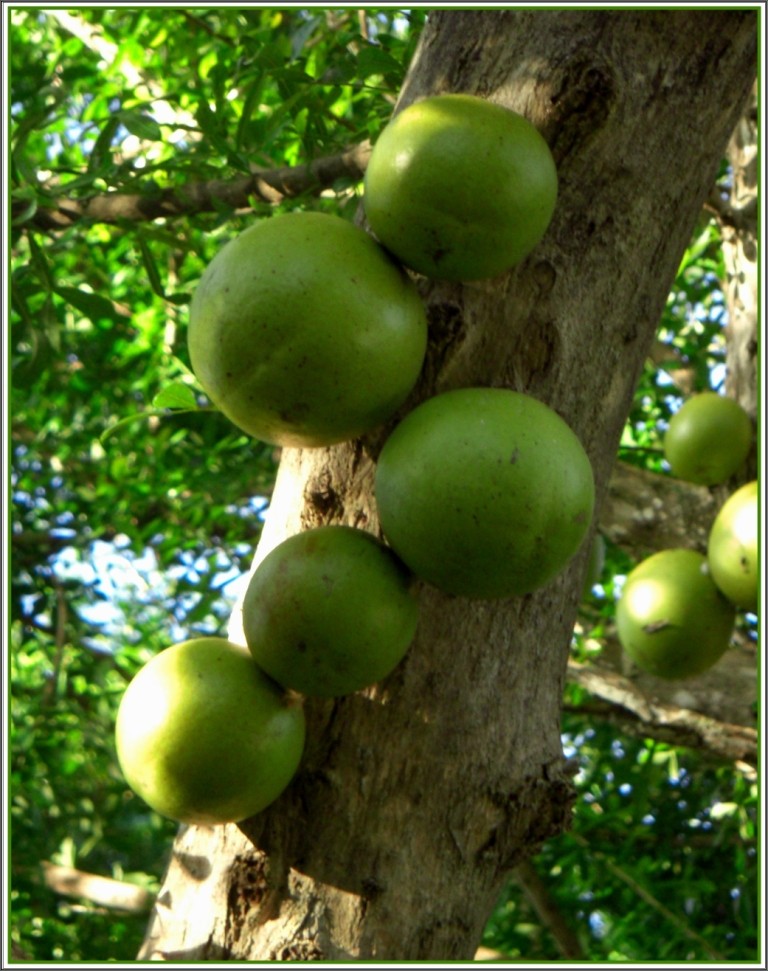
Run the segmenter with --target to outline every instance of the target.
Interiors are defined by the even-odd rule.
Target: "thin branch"
[[[684,395],[689,395],[695,390],[696,370],[684,357],[676,347],[657,339],[652,346],[649,357],[656,367],[665,371],[678,389]]]
[[[687,937],[695,942],[716,962],[725,962],[725,958],[717,951],[699,934],[694,930],[681,918],[662,903],[633,877],[601,851],[596,849],[581,835],[571,832],[570,838],[599,861],[615,876],[623,882],[641,899],[655,910]]]
[[[135,913],[142,913],[148,911],[155,897],[148,890],[136,885],[88,873],[71,867],[56,865],[45,860],[42,864],[44,884],[56,893],[70,897],[86,899],[100,906]]]
[[[752,727],[724,722],[696,711],[657,701],[644,693],[628,678],[616,672],[591,664],[583,664],[571,658],[568,663],[567,680],[584,688],[594,696],[609,704],[604,713],[618,717],[646,735],[674,744],[697,749],[717,758],[757,766],[757,731]]]
[[[530,859],[516,866],[515,877],[525,895],[534,908],[542,923],[551,933],[560,952],[564,958],[583,960],[585,956],[577,936],[566,921]]]
[[[232,47],[236,46],[235,42],[227,36],[218,33],[200,17],[189,12],[183,9],[182,15],[187,21],[191,25],[197,28],[201,29],[211,37],[220,42]]]
[[[607,538],[620,547],[629,551],[638,559],[658,550],[680,546],[706,551],[708,532],[718,507],[718,500],[709,488],[688,483],[669,475],[652,472],[618,461],[613,468],[607,492],[600,511],[600,529]]]
[[[217,212],[223,207],[235,209],[249,209],[259,202],[273,204],[307,194],[318,194],[342,179],[359,181],[363,176],[371,150],[370,142],[366,141],[336,155],[319,159],[305,165],[255,171],[250,175],[229,181],[215,180],[193,183],[183,187],[145,193],[112,192],[83,199],[59,199],[54,207],[40,207],[26,224],[44,230],[63,230],[78,222],[115,224],[127,221],[136,222],[175,217],[203,212]]]

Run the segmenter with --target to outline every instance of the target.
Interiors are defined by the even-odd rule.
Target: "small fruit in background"
[[[616,618],[619,640],[630,658],[642,669],[661,678],[680,679],[700,674],[715,664],[728,648],[735,619],[735,608],[721,593],[710,576],[705,556],[693,550],[673,549],[656,553],[641,562],[627,576],[616,609]]]
[[[329,697],[345,695],[380,681],[398,665],[413,640],[418,622],[418,604],[410,589],[411,576],[392,551],[370,534],[347,526],[323,526],[294,535],[275,547],[257,567],[249,583],[243,602],[243,630],[254,661],[281,685],[307,695]]]
[[[393,118],[376,141],[365,175],[363,204],[369,224],[380,241],[408,266],[432,279],[471,280],[499,275],[523,259],[543,237],[553,215],[557,194],[557,172],[549,147],[535,126],[520,114],[466,93],[431,96],[408,106]]]
[[[226,244],[204,271],[191,301],[188,339],[192,368],[210,399],[233,423],[256,438],[277,445],[322,446],[357,437],[389,418],[405,399],[420,373],[426,348],[427,328],[424,308],[414,284],[403,269],[366,232],[339,217],[312,211],[262,219]]]
[[[283,792],[298,768],[305,742],[305,716],[299,699],[292,699],[257,667],[246,649],[219,637],[205,637],[185,641],[165,649],[142,667],[127,687],[119,706],[116,724],[116,743],[119,765],[130,787],[155,811],[180,823],[210,825],[239,821],[260,812]]]
[[[714,392],[703,392],[687,400],[671,418],[663,442],[664,454],[674,476],[683,480],[702,485],[716,485],[724,482],[739,470],[746,459],[752,443],[752,424],[744,409],[733,399]]]
[[[388,542],[414,574],[445,592],[477,598],[496,598],[525,594],[549,582],[561,571],[580,547],[591,524],[594,502],[594,483],[591,465],[577,436],[556,412],[532,397],[503,388],[467,388],[443,393],[429,399],[410,412],[387,439],[379,456],[375,481],[375,495],[382,529]]]
[[[722,506],[714,520],[708,540],[708,560],[712,578],[721,591],[737,606],[752,612],[757,611],[759,588],[758,516],[758,484],[753,480],[735,491]]]

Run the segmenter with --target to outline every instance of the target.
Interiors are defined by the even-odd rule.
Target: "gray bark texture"
[[[472,957],[498,893],[514,868],[570,823],[573,792],[560,741],[560,716],[569,650],[589,543],[555,582],[529,596],[494,602],[466,601],[422,586],[420,631],[406,659],[384,683],[341,700],[307,702],[308,744],[301,770],[284,795],[269,810],[238,826],[181,828],[139,957],[168,960],[464,960]],[[426,95],[459,90],[480,95],[523,113],[544,133],[559,167],[560,195],[551,228],[530,258],[501,278],[465,285],[420,281],[430,323],[430,348],[421,381],[403,412],[439,390],[474,385],[509,387],[536,396],[561,414],[581,439],[593,464],[600,512],[632,396],[679,261],[755,78],[756,13],[737,10],[514,10],[508,11],[435,11],[430,17],[397,107]],[[392,425],[367,438],[328,449],[284,451],[269,517],[256,560],[293,531],[323,523],[344,523],[378,531],[371,487],[376,455]],[[493,192],[478,173],[477,192]]]
[[[729,145],[727,154],[733,170],[733,185],[727,200],[719,199],[716,209],[723,238],[723,252],[726,271],[726,297],[729,314],[729,322],[726,335],[728,356],[727,393],[738,400],[752,418],[756,420],[758,409],[757,367],[758,337],[757,331],[758,311],[757,169],[758,159],[757,134],[757,92],[755,88],[746,111],[738,121]],[[754,462],[747,475],[754,478]]]

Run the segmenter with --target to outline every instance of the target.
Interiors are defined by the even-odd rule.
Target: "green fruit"
[[[744,409],[733,399],[711,392],[704,392],[687,400],[672,417],[664,437],[664,452],[673,475],[683,480],[705,485],[716,485],[724,482],[739,470],[748,455],[752,441],[752,425]]]
[[[414,636],[418,619],[418,605],[409,588],[409,574],[391,551],[370,534],[346,526],[325,526],[299,533],[282,542],[263,559],[252,576],[243,603],[244,634],[254,660],[279,683],[307,695],[330,697],[348,694],[379,681],[391,672],[404,656]]]
[[[236,425],[260,440],[282,445],[321,446],[356,437],[388,419],[407,397],[420,372],[426,348],[426,315],[419,296],[410,278],[368,234],[340,217],[318,213],[295,213],[259,221],[223,247],[206,269],[192,298],[188,339],[192,368],[212,402]]]
[[[158,654],[139,671],[126,689],[119,707],[116,725],[116,741],[119,764],[130,787],[157,812],[181,823],[207,825],[239,821],[263,810],[281,794],[295,773],[302,755],[305,737],[305,718],[301,704],[288,698],[254,663],[247,650],[221,638],[207,637],[180,642]]]
[[[728,647],[735,617],[735,608],[721,594],[709,574],[706,558],[695,550],[673,549],[654,554],[634,568],[627,577],[615,612],[619,639],[630,658],[642,669],[661,678],[676,679],[697,675],[716,663]]]
[[[541,239],[551,220],[557,196],[557,172],[549,147],[537,129],[522,115],[472,95],[448,94],[430,97],[409,106],[394,117],[376,142],[366,171],[363,200],[366,216],[375,234],[403,263],[429,277],[452,280],[469,280],[495,276],[507,270],[525,257]]]
[[[757,611],[759,582],[758,530],[758,489],[756,480],[743,486],[731,495],[717,514],[710,532],[708,544],[708,561],[712,578],[721,591],[736,605],[752,612]]]
[[[583,541],[593,517],[594,487],[591,465],[576,435],[554,411],[530,396],[501,388],[472,388],[446,392],[427,400],[407,415],[384,444],[376,471],[375,492],[382,529],[391,546],[416,575],[448,593],[480,598],[493,598],[524,594],[544,585],[561,572]]]

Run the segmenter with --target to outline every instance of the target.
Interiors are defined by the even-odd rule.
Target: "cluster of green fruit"
[[[734,492],[717,513],[708,536],[707,556],[692,549],[665,549],[644,560],[628,574],[617,608],[617,631],[625,652],[640,668],[664,679],[690,678],[711,668],[722,656],[730,644],[737,608],[757,612],[759,584],[758,536],[758,482],[751,481]],[[664,453],[671,470],[680,479],[708,486],[723,484],[742,467],[752,445],[752,426],[748,416],[736,401],[710,391],[689,398],[671,419],[664,438]]]
[[[117,722],[118,756],[129,785],[159,812],[188,824],[236,821],[260,811],[282,791],[298,767],[304,742],[303,696],[339,697],[377,682],[394,670],[414,639],[418,618],[413,577],[451,594],[484,599],[523,595],[547,583],[563,570],[583,543],[593,516],[594,486],[591,465],[576,435],[556,413],[538,400],[510,389],[477,387],[439,393],[409,412],[384,443],[376,464],[375,497],[385,542],[359,529],[331,524],[294,535],[269,552],[250,578],[242,609],[247,650],[215,637],[185,642],[161,653],[141,670],[124,694]],[[543,236],[553,213],[557,191],[556,169],[547,145],[535,127],[517,114],[469,95],[444,95],[425,99],[400,112],[376,143],[365,178],[364,208],[376,238],[337,216],[299,212],[260,221],[227,244],[206,268],[191,303],[188,341],[193,369],[214,404],[240,428],[263,441],[290,446],[321,447],[363,435],[393,417],[417,382],[427,348],[427,316],[409,269],[433,278],[464,280],[495,276],[521,260]]]

